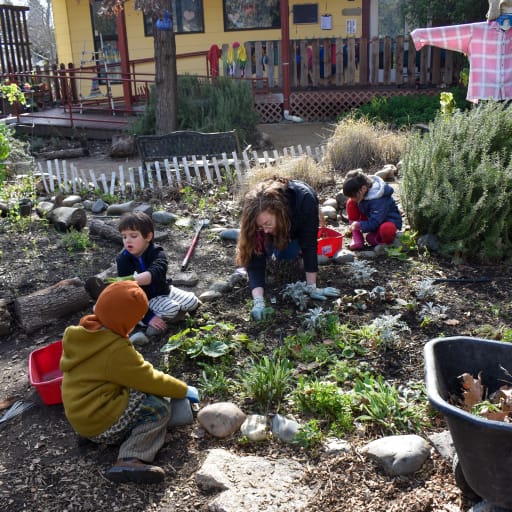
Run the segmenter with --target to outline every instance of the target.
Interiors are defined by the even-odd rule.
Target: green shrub
[[[437,95],[424,95],[394,96],[390,98],[386,98],[381,96],[375,96],[369,103],[362,105],[353,111],[353,115],[357,118],[361,118],[365,117],[378,122],[382,122],[397,128],[408,127],[417,124],[427,124],[433,121],[439,111],[440,103],[439,96]],[[449,90],[453,95],[456,106],[461,110],[466,110],[471,104],[465,99],[466,89],[458,87]]]
[[[418,134],[412,135],[404,153],[401,192],[402,204],[411,228],[421,234],[437,235],[443,253],[478,261],[500,260],[512,253],[512,162],[512,117],[506,104],[487,100],[477,107],[449,117],[439,114],[430,127],[430,131],[422,136]]]
[[[183,75],[178,78],[178,129],[206,132],[237,130],[241,144],[250,143],[254,137],[258,120],[258,115],[254,109],[252,91],[247,83],[226,77],[220,77],[213,81],[206,81],[192,75]],[[155,114],[156,98],[154,86],[150,92],[150,102],[143,115],[138,118],[129,131],[133,134],[155,134]]]

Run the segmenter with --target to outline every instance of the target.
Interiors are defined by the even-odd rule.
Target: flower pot
[[[452,394],[461,395],[459,376],[466,371],[475,377],[482,371],[482,381],[489,395],[503,385],[505,380],[511,380],[500,367],[512,372],[512,344],[470,337],[434,338],[426,344],[424,350],[426,387],[429,400],[433,407],[442,413],[448,425],[463,475],[469,487],[476,494],[495,506],[512,509],[512,494],[510,490],[510,468],[512,468],[512,424],[490,420],[472,414],[448,402],[448,397]]]

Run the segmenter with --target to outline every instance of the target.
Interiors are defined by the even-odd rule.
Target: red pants
[[[396,236],[397,229],[394,223],[389,221],[386,221],[381,224],[376,232],[371,232],[367,234],[367,241],[370,245],[385,244],[391,244]],[[346,209],[348,218],[350,223],[357,221],[361,221],[368,220],[368,217],[360,212],[357,201],[351,198],[347,199]]]

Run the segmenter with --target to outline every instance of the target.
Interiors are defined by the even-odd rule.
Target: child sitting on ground
[[[201,302],[194,293],[185,291],[171,285],[167,278],[168,260],[163,248],[154,243],[154,227],[152,219],[146,214],[140,211],[126,213],[121,217],[118,228],[122,236],[124,249],[120,252],[116,259],[118,275],[121,277],[132,276],[145,292],[149,301],[149,309],[143,319],[143,323],[148,326],[146,332],[147,336],[163,333],[167,327],[167,323],[179,320],[187,312],[195,311]]]
[[[348,172],[343,187],[343,194],[348,198],[346,206],[347,215],[349,222],[349,227],[352,233],[352,241],[350,245],[350,250],[361,250],[364,246],[364,240],[363,233],[367,233],[366,240],[369,245],[374,246],[381,244],[391,244],[396,236],[396,232],[402,228],[402,218],[397,205],[392,196],[394,189],[377,176],[368,176],[359,170]]]
[[[82,317],[79,326],[71,326],[66,329],[63,338],[63,351],[60,366],[63,373],[62,396],[66,417],[76,432],[96,443],[121,444],[117,462],[106,473],[106,477],[115,482],[159,483],[164,479],[165,474],[162,468],[147,463],[152,462],[165,440],[166,430],[175,410],[180,411],[185,402],[190,410],[190,403],[199,401],[197,389],[169,375],[154,369],[133,346],[127,336],[148,310],[148,299],[139,285],[132,281],[120,281],[112,284],[104,289],[99,296],[94,308],[94,314]],[[163,397],[171,397],[170,402]]]

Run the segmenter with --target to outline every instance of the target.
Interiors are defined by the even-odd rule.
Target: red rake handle
[[[200,232],[203,226],[202,222],[198,227],[192,241],[190,246],[182,262],[181,267],[181,271],[185,270],[188,264],[193,253],[194,249],[197,244]]]

